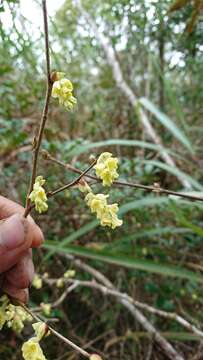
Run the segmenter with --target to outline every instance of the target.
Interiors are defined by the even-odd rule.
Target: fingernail
[[[13,250],[19,247],[24,243],[25,239],[25,229],[23,223],[22,218],[19,214],[15,214],[4,221],[0,226],[0,246],[1,246],[8,250]]]

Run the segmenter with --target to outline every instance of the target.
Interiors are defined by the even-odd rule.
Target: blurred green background
[[[163,187],[179,191],[183,189],[180,179],[187,181],[190,192],[203,193],[202,177],[203,161],[202,141],[203,91],[203,17],[201,11],[196,12],[195,2],[186,1],[185,6],[174,12],[169,12],[172,1],[138,0],[87,0],[82,3],[96,23],[99,30],[107,37],[114,48],[125,79],[139,99],[147,98],[151,107],[146,110],[151,123],[161,138],[165,148],[175,161],[176,167],[165,164],[158,149],[147,135],[135,109],[117,87],[103,50],[94,32],[71,0],[64,0],[57,4],[51,0],[47,0],[49,24],[52,69],[65,72],[74,85],[74,93],[78,101],[76,109],[68,113],[52,99],[42,147],[53,156],[82,170],[88,166],[90,154],[97,155],[104,151],[109,151],[119,158],[120,179],[151,185],[157,181]],[[44,248],[34,254],[38,273],[48,272],[51,277],[60,277],[71,264],[59,254],[61,250],[83,257],[90,258],[89,263],[102,272],[121,290],[130,294],[138,300],[167,311],[175,311],[200,326],[202,321],[203,269],[202,243],[203,203],[172,198],[136,189],[112,187],[110,194],[111,202],[118,202],[124,225],[114,231],[98,226],[97,222],[86,206],[83,197],[76,188],[50,199],[49,211],[41,216],[33,212],[33,216],[43,229],[46,240]],[[3,1],[0,6],[0,191],[2,195],[24,204],[31,170],[31,145],[38,126],[44,100],[46,81],[42,14],[39,3],[34,1]],[[146,359],[149,340],[143,330],[120,305],[92,290],[79,288],[68,296],[58,309],[54,309],[51,315],[60,320],[55,326],[82,346],[101,335],[88,349],[98,349],[104,357],[110,359]],[[188,335],[176,322],[163,320],[148,314],[148,319],[178,347],[188,358],[196,353],[200,339]],[[47,179],[46,189],[51,190],[70,181],[76,175],[40,157],[38,173]],[[0,359],[21,359],[20,351],[14,354],[12,348],[23,340],[18,336],[9,332],[0,334]],[[78,355],[62,346],[54,339],[45,341],[47,359],[79,359]],[[35,307],[41,302],[52,303],[62,291],[44,286],[41,290],[31,290],[31,304]],[[155,346],[151,359],[166,359]],[[75,276],[87,280],[88,275],[79,271]],[[101,191],[101,186],[97,184],[94,188]],[[129,336],[130,329],[135,336]],[[109,343],[109,337],[115,340]]]

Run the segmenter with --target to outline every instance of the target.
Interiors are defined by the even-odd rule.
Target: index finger
[[[0,196],[0,220],[3,219],[7,218],[17,213],[23,216],[24,212],[25,209],[20,205],[2,196]],[[31,236],[32,242],[32,247],[37,247],[42,243],[43,239],[43,235],[41,230],[30,215],[29,215],[26,220],[27,221],[28,231],[29,236]]]

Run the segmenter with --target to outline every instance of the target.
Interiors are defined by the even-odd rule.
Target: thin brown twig
[[[188,200],[197,201],[203,201],[203,197],[201,197],[194,195],[184,193],[166,189],[160,187],[158,184],[153,186],[145,185],[138,183],[133,183],[125,181],[113,181],[115,182],[111,185],[118,186],[124,186],[133,188],[137,188],[148,191],[158,193],[164,193],[164,194],[177,196],[188,199]],[[59,165],[73,172],[80,174],[82,173],[82,171],[69,164],[64,163],[50,155],[47,151],[43,152],[45,158],[48,160],[58,164]],[[95,176],[87,174],[86,177],[89,178],[98,182],[103,182]]]
[[[78,183],[79,183],[81,179],[85,176],[87,176],[87,174],[92,168],[95,165],[96,161],[95,159],[94,161],[86,170],[82,171],[81,171],[79,176],[69,183],[61,187],[56,189],[57,190],[49,191],[46,194],[46,195],[48,198],[52,197],[60,192],[61,192],[70,188],[74,186]],[[36,206],[34,204],[29,204],[29,206],[27,210],[29,215],[30,211]]]
[[[43,135],[45,126],[47,119],[50,99],[53,85],[53,82],[51,78],[50,67],[49,41],[48,28],[47,13],[46,0],[42,0],[43,15],[44,23],[45,46],[46,63],[47,79],[47,86],[44,106],[40,122],[38,133],[36,138],[34,138],[33,145],[33,154],[32,169],[29,187],[26,200],[26,205],[24,215],[25,219],[27,217],[31,209],[29,196],[33,189],[33,188],[35,181],[37,170],[37,166],[40,147],[42,140]]]
[[[91,355],[86,351],[74,343],[73,342],[62,335],[49,325],[46,322],[46,325],[49,331],[72,348],[78,352],[85,357],[89,359],[90,359]],[[30,310],[25,304],[18,301],[17,302],[27,313],[31,315],[34,320],[38,321],[42,321],[39,317]]]
[[[73,282],[70,286],[68,286],[59,298],[52,304],[51,305],[52,308],[57,308],[66,298],[68,294],[77,288],[78,285],[77,282]]]
[[[78,177],[68,184],[65,185],[53,191],[51,191],[47,193],[47,197],[51,197],[57,194],[58,193],[63,191],[71,187],[72,187],[78,183],[79,183],[82,178],[87,175],[87,174],[93,167],[96,163],[97,160],[95,159],[91,165],[84,171],[80,171],[80,175]]]
[[[47,74],[47,82],[51,83],[52,82],[51,78],[50,63],[49,43],[49,39],[48,24],[48,16],[47,11],[46,0],[42,0],[43,14],[44,23],[44,27],[45,45],[46,60]]]

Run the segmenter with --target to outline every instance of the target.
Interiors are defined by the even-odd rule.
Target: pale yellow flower
[[[49,277],[49,273],[47,272],[46,271],[43,275],[43,279],[48,279]]]
[[[6,309],[6,315],[7,325],[8,327],[13,329],[15,332],[19,333],[23,330],[25,321],[32,321],[32,317],[20,306],[14,306],[13,304],[9,304]]]
[[[32,284],[32,286],[36,288],[37,289],[41,289],[42,287],[42,279],[38,276],[40,275],[36,274],[33,279]]]
[[[111,186],[111,185],[115,179],[116,179],[120,176],[119,175],[117,172],[118,164],[118,160],[116,157],[112,157],[112,154],[108,152],[105,152],[100,155],[94,168],[96,172],[97,177],[101,179],[103,184],[103,186]]]
[[[195,300],[199,299],[198,298],[198,295],[195,293],[192,294],[192,299]]]
[[[56,74],[61,74],[57,76],[58,80],[54,82],[52,90],[52,97],[54,98],[58,98],[59,100],[59,104],[64,105],[67,109],[71,110],[77,102],[76,98],[72,95],[73,87],[71,81],[63,77],[64,75],[64,73],[58,73]]]
[[[99,219],[100,218],[101,218],[103,212],[105,207],[108,205],[106,200],[109,196],[110,195],[98,194],[93,194],[93,192],[91,192],[87,194],[85,198],[86,201],[88,206],[90,207],[91,211],[92,212],[97,214]]]
[[[33,337],[23,344],[22,348],[22,352],[24,360],[46,360],[46,359],[41,348],[39,343],[37,337]]]
[[[99,355],[95,354],[93,354],[90,356],[90,360],[102,360],[102,359]]]
[[[104,210],[104,211],[100,220],[101,220],[101,225],[104,226],[108,226],[112,228],[113,229],[122,225],[123,223],[123,221],[118,218],[117,214],[119,210],[118,205],[118,204],[114,203],[116,204],[107,205]]]
[[[44,315],[49,316],[51,312],[51,304],[47,303],[41,303],[40,306],[44,314]]]
[[[0,304],[4,306],[5,306],[9,303],[9,299],[7,295],[2,295],[0,298]]]
[[[47,330],[47,325],[43,322],[39,321],[41,322],[39,322],[32,324],[32,326],[35,332],[36,336],[39,342],[46,334],[47,336],[48,331],[47,333],[48,328]]]
[[[91,188],[90,187],[87,183],[87,182],[82,179],[80,183],[78,185],[78,189],[83,193],[87,193],[91,192]]]
[[[96,195],[91,192],[90,193],[86,195],[85,200],[93,213],[96,213],[97,219],[99,219],[102,226],[108,226],[114,229],[117,227],[122,225],[123,221],[119,219],[117,215],[119,208],[118,209],[118,204],[108,204],[107,201],[108,195],[100,194],[96,194]]]
[[[60,278],[59,278],[56,283],[57,288],[61,288],[64,287],[64,279]]]
[[[30,193],[29,197],[32,203],[33,202],[35,205],[35,209],[40,213],[47,211],[48,207],[47,201],[47,197],[44,189],[43,186],[45,182],[45,180],[42,176],[38,176],[35,180],[35,183],[33,187],[33,191]]]
[[[20,306],[16,306],[10,303],[8,297],[5,295],[0,298],[0,331],[4,325],[6,323],[7,327],[12,328],[15,332],[20,333],[24,327],[24,322],[27,321],[32,321],[32,317]]]
[[[63,277],[66,279],[72,278],[75,277],[76,272],[74,271],[76,270],[68,270],[64,273]]]

